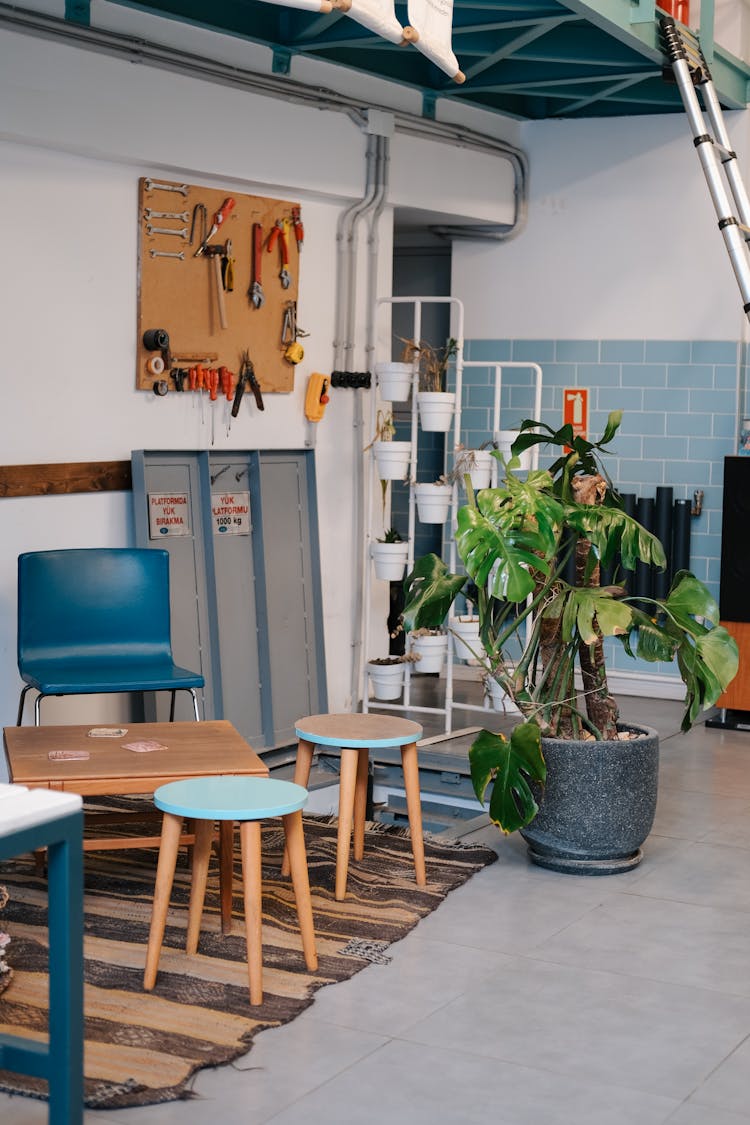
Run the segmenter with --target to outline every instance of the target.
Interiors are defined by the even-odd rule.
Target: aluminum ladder
[[[750,317],[750,203],[739,169],[737,155],[732,148],[715,88],[697,37],[688,29],[666,15],[660,21],[663,51],[668,61],[664,77],[672,77],[677,84],[693,135],[695,145],[719,222],[719,226],[741,294],[745,314]],[[697,92],[699,88],[701,92],[703,111]],[[711,131],[707,128],[706,117]]]

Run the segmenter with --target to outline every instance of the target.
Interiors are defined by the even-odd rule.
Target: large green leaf
[[[556,617],[560,615],[560,600],[565,599],[561,639],[567,644],[573,641],[590,645],[596,642],[599,635],[612,636],[626,633],[630,627],[632,615],[630,607],[613,598],[612,587],[563,587],[545,610],[545,616]]]
[[[679,571],[675,577],[665,603],[665,607],[682,628],[692,632],[695,626],[694,617],[701,617],[713,624],[718,623],[720,615],[718,605],[704,584],[688,571]]]
[[[429,554],[417,560],[412,570],[404,582],[405,605],[402,616],[405,631],[409,632],[417,628],[435,628],[442,624],[455,598],[467,581],[466,575],[452,574],[440,558],[434,554]]]
[[[568,524],[577,532],[590,541],[603,565],[607,566],[611,564],[616,553],[620,553],[623,568],[633,571],[638,562],[664,568],[666,564],[664,550],[659,540],[618,507],[571,504],[566,516]]]
[[[484,587],[493,568],[497,563],[497,569],[492,592],[494,596],[513,602],[523,602],[535,587],[529,568],[548,571],[547,565],[534,551],[539,545],[539,537],[535,530],[505,533],[488,519],[476,507],[466,506],[458,511],[456,542],[459,553],[469,575],[479,587]]]
[[[546,767],[542,753],[539,727],[533,723],[520,723],[513,731],[509,742],[503,735],[482,730],[470,748],[469,755],[473,787],[480,802],[484,803],[486,789],[492,783],[489,810],[490,818],[506,835],[529,823],[539,810],[529,782],[545,783]]]

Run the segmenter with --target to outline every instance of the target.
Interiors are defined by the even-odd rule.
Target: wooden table
[[[115,738],[95,738],[88,735],[93,726],[51,726],[5,727],[3,733],[11,781],[29,787],[54,789],[90,796],[152,795],[157,788],[172,781],[211,775],[233,775],[268,776],[268,767],[227,720],[219,721],[127,724],[125,736]],[[230,932],[231,907],[233,825],[223,821],[221,830],[220,869],[223,932]],[[160,835],[153,836],[84,838],[84,850],[96,850],[159,846]],[[50,761],[49,752],[58,751],[87,751],[91,757],[85,760]],[[125,749],[122,744],[155,740],[165,748],[143,754]],[[123,814],[105,814],[98,822],[114,824],[124,819]],[[193,843],[193,836],[185,836],[182,842]],[[97,819],[89,815],[86,819],[89,826]]]

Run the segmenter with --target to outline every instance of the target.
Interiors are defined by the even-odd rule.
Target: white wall
[[[454,292],[466,300],[467,338],[738,339],[744,322],[739,295],[684,113],[643,118],[527,123],[521,137],[530,161],[530,204],[527,228],[517,239],[505,244],[456,243],[454,250]],[[726,114],[733,142],[741,153],[749,154],[747,112]]]
[[[329,706],[343,710],[350,702],[352,643],[358,610],[352,560],[358,556],[351,529],[356,506],[354,465],[370,435],[353,426],[356,391],[334,391],[323,423],[313,428],[302,416],[307,374],[332,370],[337,222],[342,209],[364,192],[364,136],[346,114],[298,106],[15,32],[0,32],[0,215],[3,400],[0,412],[0,450],[3,464],[127,459],[133,449],[298,448],[316,440]],[[214,433],[194,395],[157,397],[135,390],[135,355],[138,176],[149,174],[245,192],[301,199],[306,232],[299,291],[299,324],[310,332],[291,395],[267,395],[264,419],[244,412],[226,436],[225,407],[219,403]],[[131,495],[110,494],[0,499],[0,725],[14,724],[19,684],[15,663],[16,556],[23,550],[73,546],[125,545],[132,542]],[[437,173],[409,194],[409,175],[399,169],[399,197],[404,203],[440,211],[445,203]],[[475,179],[498,207],[496,222],[509,212],[510,196],[480,154]],[[380,293],[390,293],[391,215],[387,211],[381,224]],[[48,701],[46,720],[76,721],[76,701]],[[109,702],[89,700],[85,719],[118,719]],[[364,301],[359,300],[355,370],[364,366]],[[456,156],[429,142],[438,167]],[[472,177],[473,153],[461,156],[467,177]],[[411,159],[409,146],[402,146],[394,164]],[[358,289],[361,299],[366,287],[362,261]],[[217,37],[189,28],[193,49],[196,36]],[[114,12],[108,5],[94,5],[94,12]],[[133,13],[121,16],[133,31]]]

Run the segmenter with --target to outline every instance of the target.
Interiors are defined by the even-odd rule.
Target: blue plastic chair
[[[171,641],[168,552],[160,549],[91,548],[24,553],[18,557],[18,668],[24,684],[20,697],[17,725],[21,726],[26,693],[33,687],[39,694],[35,701],[35,725],[40,725],[40,700],[47,696],[130,692],[171,691],[170,721],[174,719],[175,692],[182,689],[191,693],[196,721],[200,718],[196,690],[204,685],[204,677],[174,664]]]

